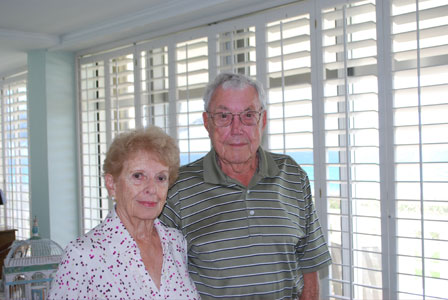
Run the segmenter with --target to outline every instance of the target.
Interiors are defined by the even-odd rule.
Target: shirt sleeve
[[[177,185],[175,183],[168,192],[167,200],[163,210],[159,218],[159,219],[165,226],[174,228],[178,229],[182,231],[182,227],[180,213],[180,207],[178,189]]]
[[[82,254],[70,243],[66,248],[63,255],[56,274],[51,283],[48,299],[91,299],[88,295],[89,283],[87,278],[90,278],[87,266],[82,259]]]
[[[308,177],[305,175],[302,188],[303,188],[305,204],[305,223],[306,237],[297,246],[297,256],[303,273],[307,273],[316,271],[330,264],[331,264],[331,258],[326,241],[321,228],[315,207],[312,200],[310,185]]]

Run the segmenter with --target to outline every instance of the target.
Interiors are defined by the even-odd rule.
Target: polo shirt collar
[[[227,185],[239,183],[225,174],[221,169],[217,161],[217,156],[216,152],[213,147],[204,158],[203,167],[204,165],[204,181],[208,183],[215,184],[229,184]],[[254,177],[258,178],[256,180],[266,177],[272,177],[277,175],[280,171],[280,170],[270,154],[261,147],[259,147],[257,151],[259,156],[259,163],[258,170]]]

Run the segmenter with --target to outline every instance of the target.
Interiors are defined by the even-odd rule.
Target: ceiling
[[[119,41],[123,42],[147,35],[155,35],[206,24],[294,1],[288,0],[145,0],[0,0],[0,75],[26,67],[27,51],[39,49],[71,51],[75,52],[98,47]]]

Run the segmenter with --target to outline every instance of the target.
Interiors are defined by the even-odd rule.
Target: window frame
[[[218,37],[221,32],[233,32],[242,28],[255,27],[256,53],[256,78],[265,86],[268,94],[268,80],[266,23],[309,13],[310,29],[312,100],[312,127],[314,182],[313,197],[323,230],[328,242],[328,197],[326,156],[325,147],[325,110],[323,101],[324,95],[323,80],[324,82],[322,44],[322,10],[336,5],[357,3],[362,0],[333,0],[311,1],[306,0],[301,2],[214,24],[142,42],[105,53],[78,57],[78,66],[101,59],[106,67],[109,60],[120,55],[134,54],[134,95],[137,128],[142,125],[142,96],[140,90],[142,76],[139,72],[142,64],[140,52],[161,47],[168,47],[169,100],[167,104],[170,118],[166,130],[175,140],[180,138],[176,121],[177,113],[177,92],[176,45],[203,37],[208,40],[208,69],[209,81],[213,79],[220,67],[216,57]],[[376,28],[378,105],[379,189],[381,229],[381,269],[382,273],[381,288],[383,297],[392,299],[398,296],[397,246],[395,238],[397,232],[395,191],[394,130],[392,71],[392,62],[391,23],[391,4],[393,0],[385,1],[375,0]],[[326,273],[321,289],[323,295],[330,295],[329,280]],[[269,123],[263,135],[262,145],[269,150],[268,135]],[[106,123],[111,122],[110,108],[107,104]],[[188,161],[192,161],[197,157],[187,151]],[[107,99],[110,89],[107,78],[105,87]],[[113,135],[112,132],[107,134],[107,145],[109,145]],[[350,292],[347,297],[354,298],[354,292]],[[193,126],[187,126],[187,130],[193,130]],[[332,299],[341,298],[333,294]],[[109,208],[113,204],[109,198]],[[349,283],[352,291],[353,281]],[[109,123],[105,128],[111,128]]]
[[[31,233],[31,211],[29,150],[28,111],[27,86],[27,70],[21,70],[0,79],[1,97],[1,138],[0,153],[1,151],[1,175],[2,179],[1,188],[3,191],[5,204],[0,207],[0,224],[9,228],[17,229],[16,239],[28,239]],[[6,121],[19,111],[26,114],[24,119],[22,115],[19,119],[10,120],[11,122],[23,124],[26,123],[26,127],[14,128],[7,129]],[[7,148],[6,144],[19,140],[26,140],[26,146],[21,146],[17,149],[11,145]],[[20,103],[26,107],[13,111],[7,111],[7,108],[19,103],[17,97],[23,98]],[[16,88],[20,87],[25,90],[15,93],[10,91],[11,86]],[[11,156],[11,150],[20,151]],[[25,133],[25,137],[20,137],[20,132]],[[10,172],[5,171],[9,165]],[[12,103],[8,103],[11,99],[16,102]],[[18,185],[20,190],[15,190]],[[26,164],[21,163],[26,160]],[[16,173],[19,168],[20,172]],[[13,167],[15,171],[11,171]]]

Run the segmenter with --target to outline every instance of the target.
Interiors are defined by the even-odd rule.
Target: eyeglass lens
[[[239,118],[242,123],[247,126],[252,126],[256,125],[259,121],[260,116],[262,112],[254,111],[243,111],[243,112],[232,114],[234,113],[217,113],[211,114],[212,116],[213,122],[214,122],[216,126],[223,127],[228,126],[232,123],[235,116],[238,115]]]

